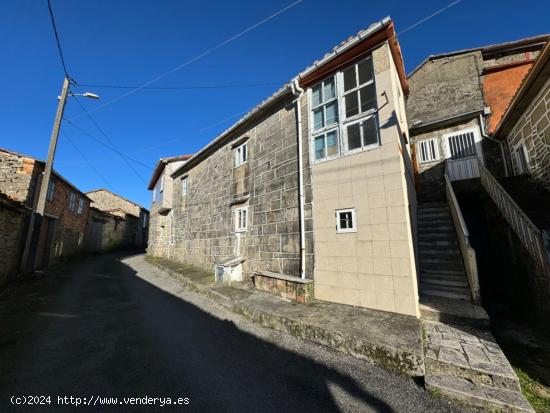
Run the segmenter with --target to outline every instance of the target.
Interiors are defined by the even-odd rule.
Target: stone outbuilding
[[[147,244],[149,220],[149,211],[138,204],[106,189],[99,189],[90,191],[86,194],[92,201],[91,207],[98,210],[92,214],[90,224],[89,234],[92,251],[102,251],[120,248],[145,248]],[[94,228],[100,224],[101,228]]]

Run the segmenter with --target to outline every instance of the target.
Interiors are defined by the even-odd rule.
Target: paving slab
[[[235,287],[205,283],[206,275],[192,279],[186,277],[185,268],[167,264],[166,260],[149,260],[188,286],[197,290],[236,312],[264,326],[280,331],[284,331],[301,338],[306,339],[365,360],[376,363],[406,376],[417,377],[424,375],[424,355],[420,320],[409,316],[314,300],[311,304],[299,304],[262,292],[239,285]]]

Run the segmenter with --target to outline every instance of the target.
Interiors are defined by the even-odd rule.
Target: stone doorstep
[[[484,385],[479,383],[473,383],[467,379],[448,375],[439,375],[435,376],[427,375],[425,381],[425,385],[426,389],[439,393],[449,398],[469,406],[477,407],[493,411],[506,412],[517,412],[534,413],[533,409],[525,399],[520,391],[502,389]]]
[[[279,331],[288,333],[296,337],[309,340],[316,343],[353,356],[360,359],[375,363],[404,376],[415,377],[424,376],[424,361],[422,351],[420,326],[418,323],[418,341],[420,348],[408,348],[401,343],[395,347],[388,343],[388,336],[395,335],[399,329],[389,327],[386,335],[380,333],[380,337],[362,336],[345,331],[347,323],[343,321],[335,324],[342,328],[327,327],[326,323],[321,322],[317,324],[309,319],[305,320],[294,316],[279,313],[273,309],[282,304],[288,309],[296,304],[289,303],[273,295],[251,290],[228,287],[201,285],[170,269],[157,262],[148,261],[181,282],[187,288],[205,295],[227,308],[263,326]],[[354,311],[353,307],[338,304],[326,303],[327,305],[341,307],[348,311]],[[385,317],[407,318],[406,323],[410,324],[409,317],[384,313]],[[299,305],[296,307],[311,312],[312,307]],[[266,304],[262,306],[253,302],[256,297],[261,297],[257,301]],[[364,311],[376,313],[382,313],[375,310],[360,309],[357,311]],[[233,290],[233,294],[225,293]]]

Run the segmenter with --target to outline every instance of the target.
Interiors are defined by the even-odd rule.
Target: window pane
[[[361,112],[365,112],[371,109],[376,109],[377,106],[375,89],[374,84],[369,85],[361,89],[360,90],[361,108]]]
[[[346,113],[346,117],[350,117],[359,113],[358,106],[358,96],[357,92],[354,92],[347,95],[346,95],[345,99]]]
[[[321,107],[313,112],[314,116],[314,129],[319,129],[323,127],[324,125],[324,121],[323,108]]]
[[[247,144],[243,145],[241,151],[242,149],[242,162],[248,161],[247,160],[247,145],[245,145]]]
[[[320,84],[316,86],[315,86],[312,91],[312,103],[314,107],[320,104],[321,102],[321,86]]]
[[[335,97],[335,88],[334,79],[331,79],[324,82],[323,97],[323,101],[325,102]]]
[[[326,125],[330,125],[334,123],[338,122],[338,109],[337,102],[335,101],[325,106],[327,107],[326,108]]]
[[[362,124],[363,134],[363,138],[365,146],[369,145],[378,144],[378,139],[376,127],[376,122],[374,116],[366,121]]]
[[[340,229],[350,229],[353,227],[352,224],[352,213],[350,212],[342,212],[338,215],[340,215]]]
[[[352,89],[356,87],[357,86],[356,82],[356,78],[355,65],[354,65],[343,71],[344,79],[344,91],[347,91]]]
[[[347,127],[348,150],[351,150],[356,149],[361,147],[361,143],[360,128],[359,124],[354,124]]]
[[[329,132],[326,136],[326,146],[327,156],[332,156],[338,154],[337,135],[336,131],[332,131],[334,132]]]
[[[372,62],[371,58],[368,58],[358,64],[359,81],[359,85],[367,82],[373,79],[373,75]]]
[[[321,159],[325,157],[325,152],[324,135],[315,138],[315,159],[317,160]]]

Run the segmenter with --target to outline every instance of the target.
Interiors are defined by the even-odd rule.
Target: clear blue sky
[[[300,71],[344,39],[387,15],[393,18],[398,32],[450,4],[452,0],[408,1],[337,1],[306,0],[236,40],[152,85],[164,87],[178,86],[276,83],[244,88],[173,90],[143,90],[94,112],[93,117],[120,150],[152,168],[160,157],[191,153],[200,149],[235,120],[221,121],[252,107]],[[97,1],[51,0],[69,73],[78,83],[86,84],[140,85],[200,54],[290,4],[292,0],[253,1],[175,0],[101,0]],[[63,73],[49,19],[46,0],[5,0],[0,3],[0,49],[2,60],[0,71],[0,146],[45,159]],[[495,43],[550,32],[548,4],[539,0],[463,0],[458,4],[399,37],[408,73],[430,54]],[[144,184],[120,158],[68,124],[64,124],[54,167],[84,191],[108,186],[82,158],[66,138],[70,138],[108,181],[111,189],[149,208],[151,197]],[[96,87],[74,89],[80,93],[87,89],[101,95],[101,101],[80,100],[88,109],[92,109],[128,91]],[[74,119],[75,124],[100,139],[105,139],[86,116]],[[79,106],[70,100],[64,116],[69,119],[82,113]],[[136,164],[135,168],[147,182],[152,171]]]

